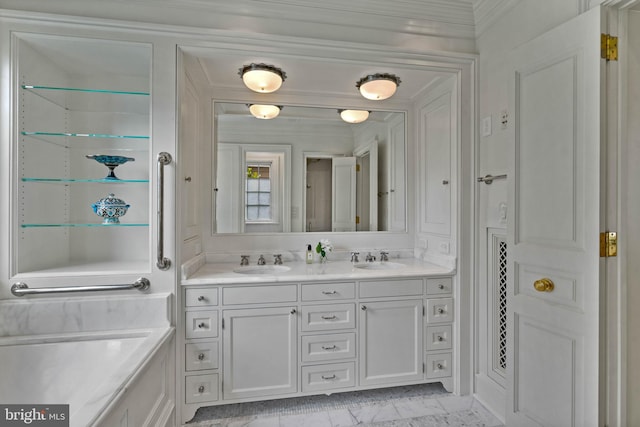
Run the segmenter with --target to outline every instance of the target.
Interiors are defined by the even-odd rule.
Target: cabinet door
[[[406,300],[402,301],[360,303],[360,385],[367,385],[397,383],[406,381],[419,380],[423,378],[422,356],[422,300]]]
[[[293,393],[297,391],[297,311],[291,307],[268,308],[229,310],[223,312],[224,326],[223,333],[224,399],[234,399]]]

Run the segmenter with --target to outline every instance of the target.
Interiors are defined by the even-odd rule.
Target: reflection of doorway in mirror
[[[306,171],[306,218],[305,227],[306,231],[320,232],[321,231],[331,231],[331,223],[332,201],[331,191],[332,185],[332,162],[331,158],[317,158],[307,157]]]

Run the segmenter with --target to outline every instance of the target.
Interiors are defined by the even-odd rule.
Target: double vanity
[[[190,421],[199,407],[260,400],[369,389],[390,386],[439,382],[449,391],[453,389],[454,335],[454,271],[413,259],[395,258],[391,261],[362,262],[336,261],[320,264],[306,264],[300,261],[286,262],[282,265],[240,265],[236,263],[206,263],[183,275],[180,298],[183,311],[181,320],[181,383],[182,422]]]

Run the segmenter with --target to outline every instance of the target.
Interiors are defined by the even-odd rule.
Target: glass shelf
[[[20,179],[24,182],[31,182],[54,183],[107,183],[111,184],[126,183],[149,183],[148,179],[84,179],[51,178],[26,178],[24,177]]]
[[[31,224],[22,224],[21,227],[24,228],[34,228],[57,227],[147,227],[150,225],[147,223],[121,223],[113,224],[91,223],[41,223],[35,224],[29,223]]]
[[[57,87],[34,85],[22,85],[22,89],[33,90],[43,90],[66,91],[72,91],[94,93],[114,94],[131,95],[138,95],[147,96],[151,95],[147,92],[131,91],[121,91],[109,90],[97,89],[79,88]]]
[[[99,138],[128,139],[148,139],[151,137],[144,135],[124,135],[102,134],[78,133],[54,132],[34,132],[22,131],[21,134],[27,136],[43,136],[66,137],[76,137]]]
[[[138,91],[97,89],[89,88],[59,87],[53,86],[22,84],[21,88],[30,93],[55,105],[66,110],[75,111],[112,112],[135,114],[148,114],[149,106],[150,92]]]

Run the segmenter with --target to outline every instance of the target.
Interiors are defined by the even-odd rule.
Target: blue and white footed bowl
[[[120,217],[125,215],[130,205],[125,202],[121,199],[115,197],[111,192],[108,196],[99,200],[91,206],[94,212],[99,216],[104,218],[103,224],[116,224],[120,223],[119,218]]]
[[[85,155],[86,158],[95,160],[99,163],[103,164],[109,168],[109,174],[103,179],[112,180],[120,180],[115,174],[114,169],[118,166],[127,162],[131,161],[135,161],[135,158],[120,156],[109,155],[99,154],[95,154],[91,155]]]

